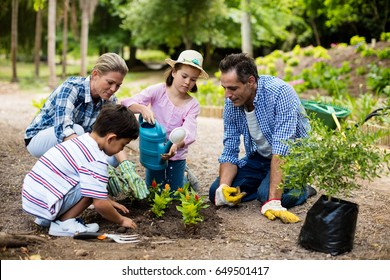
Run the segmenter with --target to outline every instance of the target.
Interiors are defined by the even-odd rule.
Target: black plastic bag
[[[326,253],[333,255],[338,255],[352,250],[358,214],[358,205],[354,203],[335,198],[328,200],[328,196],[322,195],[319,199],[309,210],[299,236],[299,244],[305,248]]]

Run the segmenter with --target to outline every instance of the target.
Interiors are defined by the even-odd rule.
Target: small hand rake
[[[90,239],[95,239],[104,240],[108,238],[118,243],[136,243],[140,241],[138,238],[138,234],[130,235],[109,234],[105,233],[95,232],[97,233],[91,232],[83,232],[81,233],[77,233],[72,237],[75,239],[83,239],[81,240]]]

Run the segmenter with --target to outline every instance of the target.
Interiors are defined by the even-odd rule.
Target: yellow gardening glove
[[[241,199],[247,194],[244,192],[240,192],[240,189],[237,187],[231,187],[225,184],[221,184],[216,191],[215,200],[215,205],[218,206],[224,205],[233,206],[241,202]]]
[[[298,217],[294,214],[288,211],[287,210],[286,208],[282,207],[281,202],[279,199],[273,199],[266,202],[265,202],[261,208],[261,213],[270,220],[274,220],[277,218],[282,219],[280,220],[284,223],[295,223],[300,221],[299,217]]]

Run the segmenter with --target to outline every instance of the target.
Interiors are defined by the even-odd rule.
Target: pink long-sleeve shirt
[[[182,127],[186,130],[185,146],[177,151],[176,155],[169,160],[181,160],[185,159],[188,152],[188,146],[194,142],[195,142],[197,134],[197,118],[200,112],[200,106],[198,101],[193,97],[189,102],[182,106],[175,106],[169,99],[166,91],[167,89],[165,83],[160,83],[148,87],[136,95],[121,101],[121,104],[127,107],[131,106],[133,104],[141,104],[146,106],[150,105],[156,119],[166,130],[168,139],[171,132],[174,128]]]

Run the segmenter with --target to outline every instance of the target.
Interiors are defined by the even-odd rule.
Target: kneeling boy
[[[110,199],[107,192],[108,174],[108,168],[107,157],[115,154],[122,150],[130,141],[139,138],[139,125],[133,113],[125,107],[118,105],[105,105],[96,120],[91,133],[86,133],[74,139],[57,144],[43,155],[25,177],[22,192],[22,206],[25,211],[37,217],[37,219],[50,225],[49,234],[56,236],[72,236],[77,232],[96,232],[100,229],[97,223],[85,224],[77,217],[92,204],[98,213],[108,220],[121,226],[129,228],[136,228],[136,224],[131,219],[120,214],[117,209],[126,214],[130,211],[124,206]]]

